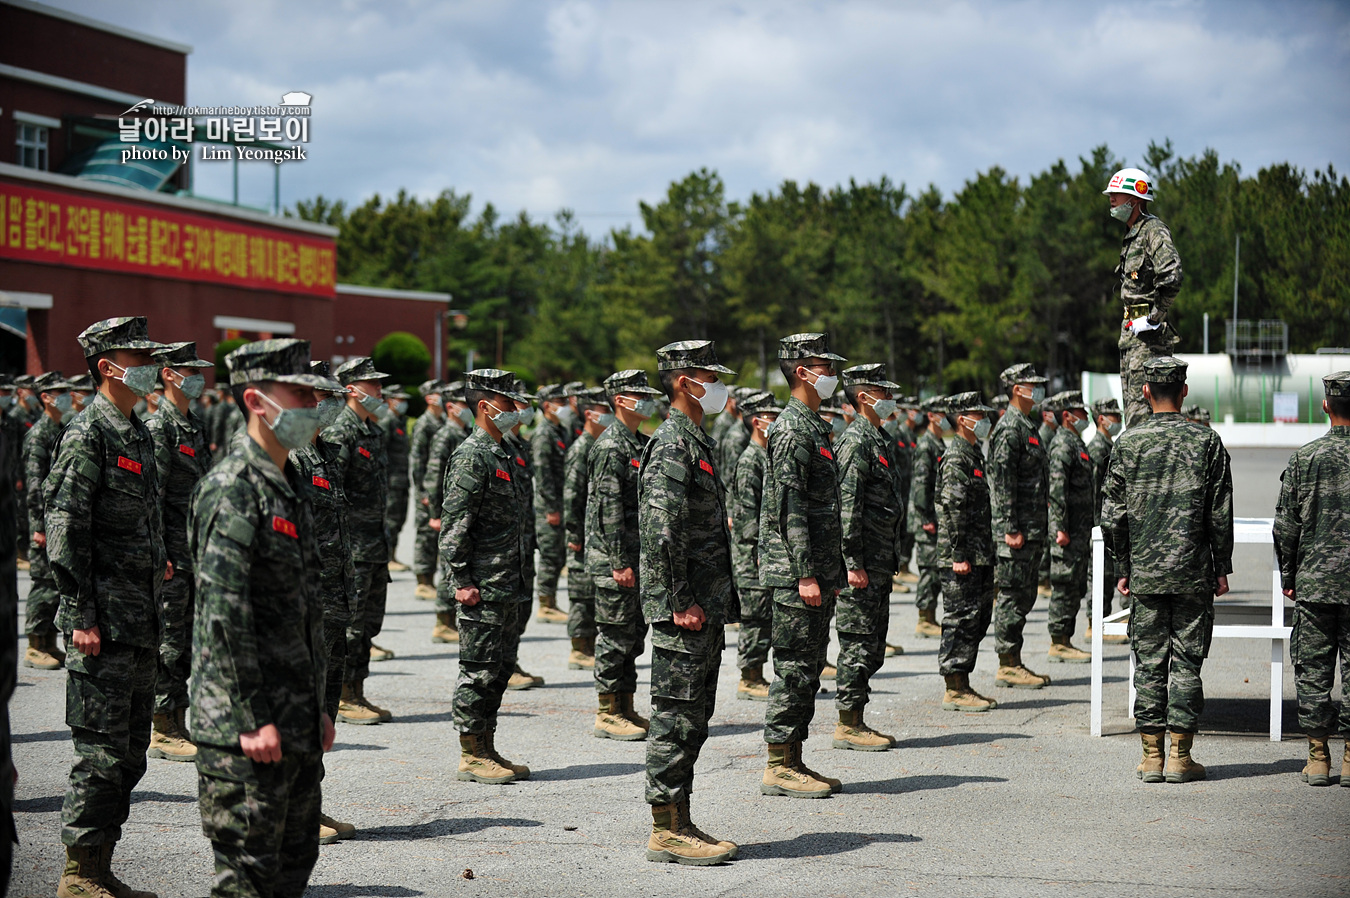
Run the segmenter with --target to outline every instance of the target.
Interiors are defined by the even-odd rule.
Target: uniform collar
[[[1143,212],[1133,226],[1130,227],[1124,239],[1127,241],[1136,237],[1139,231],[1146,222],[1156,217],[1150,213]]]
[[[192,418],[188,415],[180,411],[174,403],[166,398],[161,403],[159,413],[167,415],[170,418],[182,428],[195,433],[198,429]]]
[[[276,489],[289,499],[294,499],[295,492],[290,481],[295,469],[288,458],[285,471],[279,470],[268,453],[246,432],[243,441],[242,453],[247,463],[254,468]]]
[[[136,440],[139,436],[131,420],[135,417],[134,411],[131,418],[122,414],[118,408],[99,391],[87,409],[93,414],[100,417],[108,423],[111,427],[124,441],[129,442]]]
[[[832,428],[817,411],[811,410],[809,406],[796,397],[791,397],[785,410],[795,409],[811,427],[821,435],[827,437]]]
[[[672,408],[669,413],[667,421],[684,434],[696,441],[707,449],[711,450],[715,444],[715,440],[694,423],[686,414],[677,409]]]

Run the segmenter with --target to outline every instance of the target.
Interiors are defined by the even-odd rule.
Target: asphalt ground
[[[506,694],[498,741],[503,753],[534,768],[530,781],[496,787],[456,781],[457,739],[451,716],[456,647],[431,644],[432,607],[413,598],[411,575],[397,574],[381,643],[398,657],[374,667],[367,693],[396,714],[392,723],[368,727],[340,726],[325,785],[325,809],[361,828],[355,839],[323,848],[307,895],[335,898],[461,895],[508,896],[848,896],[913,895],[1104,896],[1286,895],[1303,897],[1350,895],[1350,789],[1308,787],[1298,780],[1306,744],[1297,733],[1291,674],[1285,678],[1285,741],[1267,741],[1269,644],[1238,639],[1216,643],[1203,671],[1208,703],[1194,754],[1210,771],[1203,783],[1144,785],[1133,774],[1141,750],[1126,713],[1127,648],[1106,646],[1106,733],[1103,739],[1088,736],[1089,665],[1047,665],[1044,600],[1030,615],[1026,659],[1055,682],[1043,691],[994,690],[992,638],[985,641],[972,682],[1001,705],[985,715],[941,711],[935,640],[915,639],[912,595],[894,594],[890,634],[906,648],[877,674],[867,720],[899,738],[899,748],[881,754],[832,750],[833,695],[821,695],[805,756],[810,766],[845,780],[844,794],[816,802],[761,796],[763,704],[735,700],[734,631],[729,630],[713,730],[698,764],[693,816],[705,830],[741,843],[740,860],[709,869],[651,864],[642,855],[651,817],[643,800],[644,745],[593,738],[594,688],[588,672],[567,670],[565,627],[532,622],[524,637],[522,663],[548,680],[543,688]],[[60,870],[59,814],[72,752],[63,719],[64,673],[23,669],[12,705],[19,837],[11,895],[51,896]],[[117,852],[116,867],[131,884],[167,896],[202,896],[210,890],[211,850],[200,831],[194,766],[151,759]],[[1287,450],[1234,450],[1238,516],[1270,517]],[[1268,551],[1240,551],[1233,580],[1238,601],[1261,604],[1270,589]],[[647,654],[640,661],[639,710],[648,707]]]

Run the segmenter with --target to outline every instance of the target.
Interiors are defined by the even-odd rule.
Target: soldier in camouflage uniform
[[[1127,428],[1139,424],[1151,412],[1142,394],[1144,364],[1149,359],[1170,354],[1180,340],[1168,317],[1183,280],[1182,266],[1168,227],[1148,210],[1148,205],[1155,197],[1151,180],[1138,169],[1126,169],[1114,174],[1103,194],[1110,197],[1112,217],[1127,225],[1114,275],[1118,280],[1123,313],[1122,331],[1119,340],[1121,384]]]
[[[730,475],[735,469],[741,455],[750,441],[751,434],[749,421],[740,405],[750,396],[758,392],[747,388],[732,388],[736,413],[733,423],[723,429],[722,434],[718,439],[714,453],[718,471],[727,473],[729,482]],[[729,413],[718,417],[730,417]]]
[[[829,351],[827,334],[805,332],[779,340],[779,365],[788,381],[792,396],[768,437],[768,458],[760,523],[760,583],[772,589],[773,610],[772,641],[775,680],[771,686],[765,729],[769,757],[760,790],[765,794],[822,799],[839,790],[838,780],[817,776],[801,759],[801,747],[808,733],[829,638],[828,628],[838,591],[846,585],[842,552],[838,471],[830,445],[831,428],[816,411],[837,387],[836,364],[845,358]]]
[[[913,451],[907,525],[914,539],[919,577],[917,582],[915,603],[919,614],[914,634],[923,638],[941,638],[942,630],[937,622],[936,611],[941,588],[940,569],[937,554],[936,478],[945,447],[943,437],[948,411],[943,397],[930,397],[921,404],[920,411],[924,414],[927,426]]]
[[[41,407],[34,390],[34,376],[24,374],[14,378],[14,402],[4,415],[15,437],[15,445],[21,445],[24,437],[41,415]],[[16,544],[18,569],[29,570],[29,537],[30,530],[27,500],[28,486],[20,460],[13,468],[16,493]]]
[[[216,460],[222,460],[229,452],[229,448],[244,427],[244,418],[236,403],[232,394],[227,390],[221,390],[222,400],[212,425],[211,433],[212,441],[210,447]]]
[[[410,479],[409,465],[410,445],[407,414],[409,394],[400,385],[394,384],[382,391],[387,410],[381,415],[380,424],[385,433],[388,476],[388,494],[386,500],[385,528],[388,542],[388,571],[401,572],[410,570],[409,566],[397,560],[395,556],[399,535],[407,519]],[[387,660],[373,657],[372,660]]]
[[[537,396],[528,392],[523,381],[516,377],[514,384],[516,398],[517,418],[512,428],[503,435],[503,445],[516,455],[519,500],[525,509],[527,523],[535,521],[534,502],[534,490],[535,468],[530,443],[521,434],[524,423],[535,418],[534,402]],[[538,545],[534,528],[529,526],[526,535],[527,550],[524,557],[523,576],[525,589],[518,599],[523,605],[516,619],[515,638],[509,649],[512,655],[513,672],[508,682],[508,689],[523,690],[544,685],[544,678],[527,672],[518,662],[519,643],[529,622],[536,568],[535,557]]]
[[[732,521],[732,552],[736,586],[740,604],[740,630],[738,636],[738,668],[741,673],[737,688],[737,699],[768,702],[770,685],[763,675],[763,668],[769,659],[773,603],[770,589],[761,586],[759,579],[759,531],[765,472],[767,465],[767,431],[783,410],[772,393],[759,391],[748,396],[740,404],[743,419],[749,421],[752,429],[751,440],[736,463],[728,496]]]
[[[1182,410],[1182,414],[1190,421],[1207,427],[1211,427],[1212,416],[1209,410],[1197,404],[1187,406]]]
[[[840,717],[834,733],[833,748],[883,752],[896,745],[894,737],[875,731],[863,719],[870,689],[869,681],[884,662],[892,578],[898,569],[898,546],[905,527],[906,511],[895,444],[881,428],[881,418],[895,411],[893,395],[900,387],[886,379],[884,364],[864,364],[843,370],[844,392],[857,415],[833,446],[840,479],[842,546],[848,586],[839,595],[836,627],[839,643],[836,707]]]
[[[149,757],[177,761],[194,761],[197,752],[187,732],[188,681],[191,670],[194,598],[193,563],[188,547],[188,515],[193,490],[212,465],[212,456],[203,423],[188,410],[188,403],[206,387],[201,371],[214,365],[197,358],[195,343],[174,343],[154,352],[166,398],[155,415],[145,423],[154,443],[162,495],[165,546],[176,575],[165,583],[161,594],[159,659],[155,707]]]
[[[433,437],[422,488],[425,493],[430,515],[427,526],[438,538],[443,526],[440,516],[444,501],[445,477],[454,453],[467,437],[475,419],[464,401],[464,381],[455,381],[445,385],[440,394],[446,413],[445,425]],[[458,603],[454,600],[452,588],[441,570],[442,575],[436,590],[436,618],[431,638],[434,643],[450,644],[459,642],[459,634],[456,625],[456,610]]]
[[[1047,532],[1053,541],[1050,547],[1052,593],[1049,606],[1048,627],[1051,643],[1048,653],[1049,662],[1087,663],[1092,659],[1090,654],[1071,645],[1079,610],[1087,593],[1091,553],[1091,533],[1094,521],[1094,496],[1092,462],[1081,435],[1089,423],[1081,391],[1059,392],[1044,403],[1061,420],[1049,448],[1049,521]]]
[[[345,406],[332,424],[323,430],[323,439],[341,447],[337,463],[342,489],[350,505],[351,545],[357,580],[338,721],[349,723],[384,722],[393,718],[389,711],[374,704],[365,696],[364,687],[374,655],[385,651],[372,643],[382,626],[390,577],[387,565],[389,557],[385,527],[388,475],[385,434],[378,422],[381,409],[385,409],[381,383],[390,376],[376,370],[371,359],[361,356],[350,359],[333,372],[341,385],[352,389]]]
[[[159,483],[152,438],[132,412],[138,397],[151,392],[159,370],[150,353],[161,345],[149,340],[145,318],[113,318],[89,326],[77,338],[100,387],[97,397],[69,423],[57,444],[44,490],[48,558],[60,593],[59,623],[68,647],[66,721],[71,728],[75,758],[62,811],[62,838],[68,857],[58,896],[84,896],[103,888],[115,894],[135,894],[111,873],[111,855],[129,813],[131,792],[144,774],[155,698],[160,591],[170,572],[163,537]]]
[[[1002,382],[1009,387],[1009,409],[992,434],[989,449],[989,481],[996,552],[995,580],[998,590],[994,619],[999,666],[995,685],[1017,688],[1039,689],[1050,682],[1050,677],[1036,674],[1024,665],[1021,655],[1026,617],[1036,601],[1039,563],[1046,544],[1048,456],[1031,415],[1033,407],[1044,399],[1045,377],[1038,376],[1030,364],[1013,365],[1000,374]]]
[[[564,467],[564,524],[569,555],[567,560],[569,603],[567,628],[571,643],[568,664],[569,669],[594,669],[597,632],[595,618],[595,584],[585,565],[586,539],[586,513],[589,489],[589,457],[596,441],[615,420],[606,391],[600,387],[579,390],[572,398],[584,424],[582,432],[567,450]]]
[[[498,785],[529,777],[529,768],[503,759],[494,749],[498,711],[514,665],[514,644],[518,644],[517,619],[522,610],[521,596],[527,594],[524,578],[532,528],[521,495],[519,457],[504,444],[504,435],[517,424],[517,400],[522,399],[509,372],[496,369],[479,369],[466,374],[465,393],[468,406],[476,411],[476,426],[454,455],[445,482],[439,545],[442,572],[459,608],[460,647],[459,672],[453,700],[454,723],[460,734],[461,755],[457,779]]]
[[[1204,778],[1206,770],[1189,756],[1204,703],[1200,671],[1212,634],[1214,614],[1213,599],[1227,592],[1233,545],[1233,490],[1228,454],[1217,434],[1185,420],[1179,411],[1185,392],[1186,363],[1171,357],[1159,357],[1146,362],[1144,390],[1153,414],[1121,435],[1113,449],[1102,516],[1115,546],[1119,591],[1132,596],[1131,647],[1136,659],[1134,680],[1137,696],[1134,710],[1143,745],[1143,759],[1136,773],[1145,782],[1185,782]],[[1163,771],[1163,729],[1171,732],[1171,751]]]
[[[937,540],[936,554],[941,571],[944,610],[938,668],[946,684],[941,706],[946,710],[966,712],[986,712],[998,706],[996,702],[976,692],[970,684],[981,640],[985,638],[994,608],[994,551],[989,482],[980,442],[989,435],[994,408],[984,405],[978,393],[971,392],[953,395],[941,401],[955,422],[956,435],[941,456],[936,486]]]
[[[1314,786],[1330,785],[1329,735],[1350,736],[1350,550],[1350,407],[1350,372],[1340,372],[1323,378],[1324,396],[1323,410],[1331,420],[1330,432],[1294,453],[1284,474],[1273,528],[1284,595],[1295,601],[1293,633],[1290,648],[1295,670],[1299,722],[1309,739],[1308,760],[1302,772],[1303,780]],[[1350,741],[1341,757],[1340,786],[1350,788]],[[1338,654],[1341,673],[1341,698],[1339,712],[1332,691]]]
[[[1049,471],[1049,451],[1056,433],[1059,429],[1058,413],[1043,402],[1037,409],[1041,422],[1038,432],[1040,443],[1046,452],[1046,476],[1048,485]],[[1047,530],[1047,539],[1044,541],[1040,557],[1039,576],[1037,596],[1049,598],[1052,594],[1051,579],[1050,545],[1053,540],[1053,534]]]
[[[429,527],[431,508],[425,482],[433,440],[447,422],[440,394],[443,384],[437,380],[429,380],[420,385],[419,392],[425,402],[426,410],[417,420],[413,428],[409,453],[409,472],[413,492],[414,514],[414,553],[411,567],[416,579],[415,598],[426,601],[435,600],[436,532]]]
[[[610,375],[603,384],[617,420],[595,442],[588,459],[588,490],[585,531],[586,569],[594,584],[597,635],[594,672],[599,705],[593,732],[598,737],[630,742],[647,738],[648,721],[637,714],[632,705],[637,685],[636,659],[645,649],[646,626],[639,595],[639,462],[648,439],[638,428],[655,412],[654,397],[661,393],[648,385],[645,370],[629,369]]]
[[[563,501],[565,474],[565,457],[575,412],[560,385],[547,385],[539,390],[541,416],[530,438],[531,452],[535,466],[534,489],[535,531],[539,554],[537,620],[552,623],[567,623],[567,615],[557,607],[556,597],[558,580],[565,561],[566,535],[563,528]]]
[[[64,426],[63,418],[74,415],[69,383],[57,372],[48,372],[35,379],[35,388],[43,405],[44,413],[22,439],[22,479],[34,487],[27,494],[30,549],[29,553],[31,586],[26,602],[26,622],[24,630],[29,638],[23,661],[25,667],[50,670],[60,669],[66,656],[57,648],[56,629],[59,593],[47,558],[43,486],[50,468],[53,450]]]
[[[13,761],[9,705],[17,686],[17,641],[8,638],[0,646],[0,894],[8,894],[15,845],[19,842],[13,814],[16,771]],[[19,628],[16,556],[17,536],[7,530],[17,522],[14,510],[14,482],[0,480],[0,632],[15,633]],[[4,470],[19,449],[10,443],[8,435],[0,428],[0,471]]]
[[[310,371],[309,342],[287,338],[247,343],[225,358],[238,406],[246,410],[245,441],[201,480],[192,498],[189,538],[196,574],[195,659],[192,674],[192,731],[198,746],[199,801],[203,831],[212,845],[216,865],[211,894],[216,897],[302,895],[318,855],[323,754],[333,746],[334,724],[325,710],[326,653],[320,580],[322,566],[307,487],[287,453],[308,445],[319,428],[315,389],[337,386]]]
[[[651,673],[652,715],[646,758],[646,797],[654,820],[645,855],[649,861],[702,865],[719,863],[736,857],[737,844],[712,837],[691,821],[690,804],[695,768],[714,711],[727,608],[735,599],[724,489],[712,460],[716,444],[700,428],[704,417],[723,410],[728,392],[718,376],[735,374],[718,363],[712,341],[688,341],[669,344],[656,352],[662,392],[671,400],[671,412],[646,445],[639,463],[641,482],[639,521],[642,614],[654,633]]]
[[[1114,439],[1122,430],[1122,413],[1117,400],[1113,398],[1098,399],[1091,405],[1096,432],[1086,447],[1091,460],[1094,489],[1094,524],[1102,526],[1101,513],[1107,473]],[[1103,586],[1103,615],[1111,614],[1112,600],[1116,593],[1116,577],[1114,573],[1114,553],[1105,530],[1103,530],[1104,554]],[[1118,644],[1127,642],[1129,637],[1121,635],[1103,635],[1103,643]],[[1091,605],[1088,601],[1089,625],[1086,636],[1089,640],[1092,634]],[[1121,596],[1121,608],[1128,608],[1128,598]]]
[[[892,440],[894,445],[896,469],[901,481],[902,497],[907,514],[911,486],[914,457],[920,437],[926,428],[926,417],[919,412],[919,398],[912,396],[898,396],[897,401],[897,410],[892,417],[883,421],[883,429]],[[911,592],[911,584],[916,584],[919,577],[910,570],[910,559],[914,556],[915,538],[906,525],[900,536],[897,549],[900,568],[894,580],[894,593],[905,594]],[[903,654],[903,649],[897,644],[887,643],[887,657],[896,654]]]

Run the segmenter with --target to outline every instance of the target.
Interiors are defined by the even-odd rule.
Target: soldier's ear
[[[1189,389],[1189,384],[1184,384],[1182,389],[1181,396],[1183,399],[1188,395]]]

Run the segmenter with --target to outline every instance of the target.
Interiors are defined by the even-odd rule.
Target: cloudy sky
[[[933,182],[948,196],[976,173],[996,165],[1022,177],[1106,143],[1127,162],[1138,163],[1149,141],[1170,138],[1183,156],[1212,147],[1251,174],[1273,162],[1350,171],[1350,6],[1342,2],[1037,2],[696,2],[572,0],[238,0],[210,5],[167,0],[48,0],[73,11],[194,46],[188,65],[190,104],[272,103],[290,89],[314,94],[311,159],[283,170],[283,204],[320,193],[354,202],[403,188],[428,198],[448,186],[510,214],[525,209],[538,220],[569,206],[593,235],[637,221],[637,202],[659,199],[670,182],[703,165],[721,173],[732,199],[771,189],[786,178],[826,184],[888,176],[917,190]],[[270,166],[256,162],[243,198],[263,204],[270,195]]]

